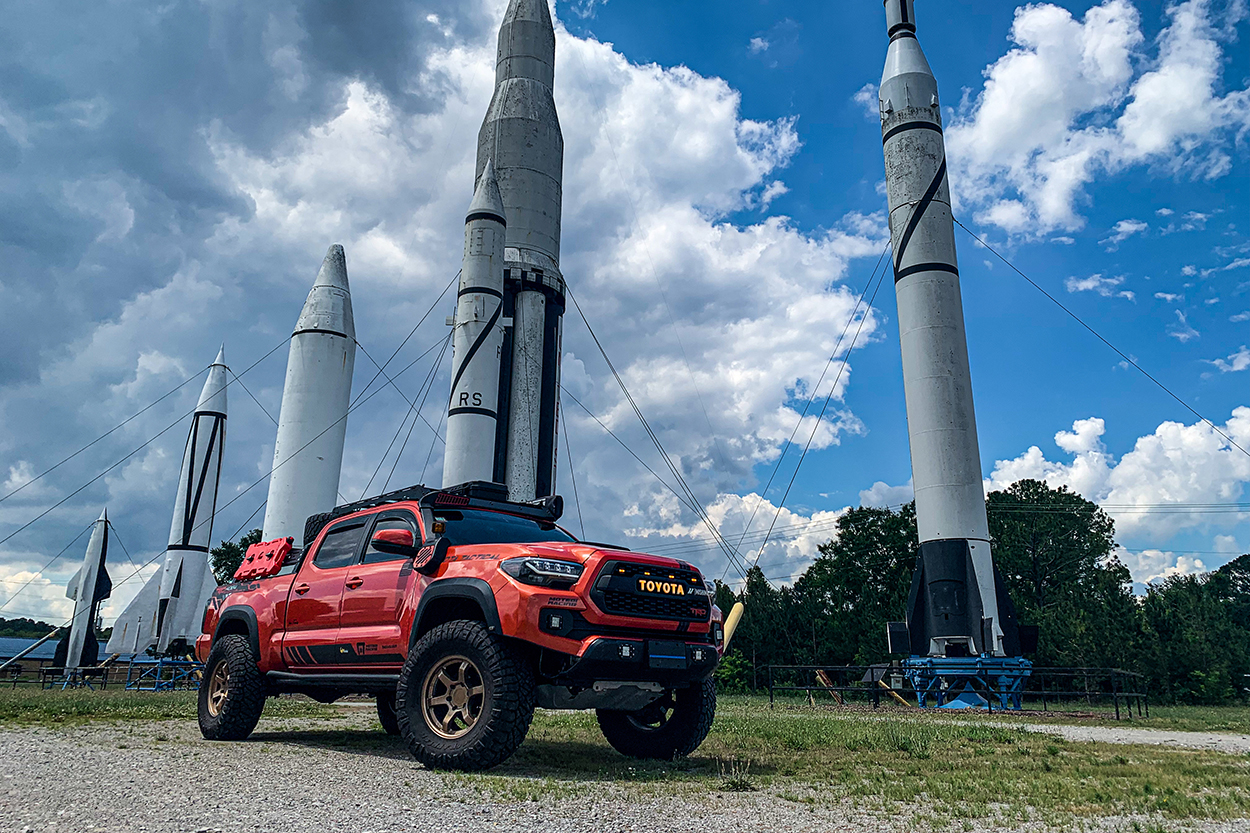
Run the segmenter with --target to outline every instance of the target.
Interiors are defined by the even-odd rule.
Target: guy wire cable
[[[129,459],[190,416],[194,414],[195,408],[180,416],[159,432],[104,470],[93,477],[81,486],[35,517],[0,540],[0,545],[5,543],[65,503]],[[290,339],[290,335],[242,372],[239,376],[244,375],[264,360]],[[226,383],[227,389],[232,382],[228,379]]]
[[[984,240],[965,226],[958,218],[953,218],[955,223],[975,240],[991,252],[1022,278],[1124,360],[1231,445],[1250,457],[1250,453],[1175,393],[1077,315],[1018,268],[1009,260]]]
[[[759,494],[759,498],[741,534],[737,546],[741,546],[742,540],[749,531],[760,506],[764,501],[778,471],[811,405],[815,401],[824,378],[836,359],[840,346],[856,316],[868,290],[872,286],[885,255],[890,249],[890,243],[887,241],[850,315],[821,374],[804,405],[804,409],[782,449],[764,488]],[[727,572],[722,574],[721,581],[725,579]],[[836,390],[836,380],[832,389]]]
[[[583,322],[631,407],[677,482],[686,493],[691,502],[696,508],[696,513],[721,545],[727,557],[740,573],[744,572],[736,559],[741,557],[721,534],[694,493],[663,447],[661,442],[650,426],[598,338],[571,290],[566,290]]]
[[[867,316],[867,312],[872,309],[876,295],[879,290],[887,271],[883,270],[878,277],[871,297],[850,344],[847,353],[839,367],[838,373],[810,434],[775,512],[768,531],[770,535],[788,496],[822,419],[837,388],[837,383],[846,367],[847,359],[854,348],[862,329]],[[755,563],[758,563],[768,542],[767,535],[755,558]]]

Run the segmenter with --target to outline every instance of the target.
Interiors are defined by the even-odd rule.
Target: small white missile
[[[501,355],[505,332],[501,320],[504,284],[504,250],[506,227],[504,209],[492,163],[488,160],[466,216],[464,249],[456,312],[454,321],[451,394],[448,407],[443,483],[445,487],[473,480],[493,481],[496,464],[496,445]]]
[[[112,583],[105,565],[107,557],[109,537],[107,514],[106,508],[95,523],[88,544],[82,565],[68,583],[65,596],[74,600],[74,611],[68,641],[65,664],[67,670],[95,664],[96,656],[84,656],[84,649],[95,645],[94,628],[99,604],[111,595]]]
[[[983,487],[937,84],[917,40],[913,0],[885,0],[889,44],[880,91],[880,112],[907,415],[921,556],[911,590],[906,631],[891,626],[891,650],[923,656],[1019,656],[1019,639],[1012,605],[1002,590],[992,560]]]
[[[181,466],[168,545],[160,575],[154,638],[158,653],[165,654],[173,646],[180,649],[193,642],[199,633],[205,604],[215,585],[209,563],[209,552],[226,431],[228,369],[225,363],[223,345],[209,372],[194,414]]]
[[[302,546],[305,521],[312,514],[329,511],[336,505],[349,407],[356,343],[344,248],[337,244],[330,246],[295,327],[290,347],[263,529],[265,540],[293,536],[297,546]]]

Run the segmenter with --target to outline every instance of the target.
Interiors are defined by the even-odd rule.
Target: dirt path
[[[1032,731],[1060,736],[1070,741],[1089,741],[1120,744],[1143,744],[1208,750],[1238,754],[1250,753],[1250,735],[1214,732],[1172,731],[1111,726],[1093,726],[1041,723],[1013,724]]]

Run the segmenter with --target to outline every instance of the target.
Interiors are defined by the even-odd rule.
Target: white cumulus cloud
[[[1046,2],[1017,8],[1010,36],[1015,48],[986,69],[985,88],[959,106],[947,132],[956,197],[973,208],[978,219],[1014,233],[1040,234],[1056,229],[1075,230],[1085,223],[1076,206],[1098,172],[1117,172],[1133,165],[1155,164],[1178,175],[1217,178],[1228,174],[1232,163],[1226,149],[1232,135],[1245,129],[1250,90],[1220,91],[1226,34],[1214,25],[1207,0],[1190,0],[1167,8],[1167,25],[1155,44],[1146,44],[1139,12],[1128,0],[1104,0],[1077,19],[1069,11]]]

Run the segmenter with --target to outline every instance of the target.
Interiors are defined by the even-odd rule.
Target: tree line
[[[1247,698],[1250,687],[1250,554],[1243,555],[1210,574],[1174,576],[1148,586],[1145,596],[1134,595],[1129,571],[1115,555],[1114,521],[1100,507],[1065,488],[1053,489],[1039,481],[1023,480],[986,498],[994,557],[1023,623],[1039,626],[1038,650],[1029,657],[1035,665],[1116,668],[1145,674],[1152,700],[1214,705]],[[914,503],[897,509],[859,507],[838,519],[836,537],[819,547],[819,556],[791,586],[773,587],[758,567],[750,569],[740,593],[718,584],[716,603],[725,612],[737,601],[745,602],[745,615],[718,674],[722,688],[742,690],[763,685],[762,669],[769,665],[868,665],[896,659],[886,652],[886,622],[903,620],[918,548]]]

